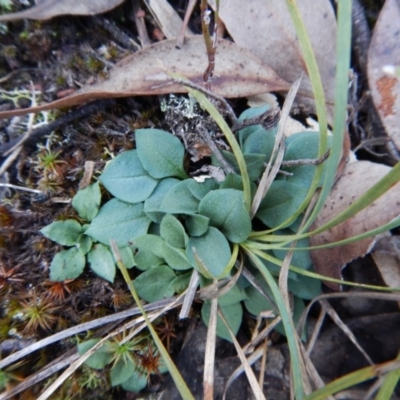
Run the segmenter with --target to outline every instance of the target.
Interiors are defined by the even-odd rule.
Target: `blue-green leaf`
[[[233,189],[219,189],[208,193],[201,201],[199,207],[199,213],[211,219],[209,224],[220,229],[231,242],[240,243],[247,239],[252,229],[250,217],[248,212],[244,204],[244,199],[243,192]]]
[[[111,239],[115,240],[118,246],[126,246],[137,237],[146,234],[151,221],[143,212],[143,204],[130,204],[116,199],[112,199],[103,206],[85,233],[105,245],[109,245]]]
[[[134,258],[135,264],[137,268],[143,271],[156,266],[161,265],[166,263],[163,257],[162,249],[164,241],[160,236],[156,235],[147,234],[147,235],[140,236],[133,241],[131,247],[135,253]]]
[[[88,260],[90,267],[96,274],[102,278],[107,280],[112,283],[114,281],[116,270],[116,268],[112,253],[107,246],[97,243],[99,244],[95,244],[88,254]]]
[[[170,284],[170,288],[174,290],[174,292],[179,294],[183,292],[188,287],[191,277],[193,271],[190,271],[190,272],[180,275],[173,279]]]
[[[177,270],[187,270],[192,268],[192,266],[187,258],[185,250],[173,247],[164,241],[163,248],[163,256],[166,262],[172,269]]]
[[[100,206],[101,198],[101,194],[100,189],[99,182],[94,183],[81,190],[79,190],[72,200],[72,204],[73,208],[77,211],[80,217],[90,222],[97,214]]]
[[[291,264],[297,267],[304,269],[309,269],[312,264],[310,253],[308,250],[295,250],[291,260]],[[287,250],[274,249],[273,252],[274,256],[282,261],[284,259],[287,253]],[[297,241],[296,246],[298,248],[310,246],[309,238],[305,238]],[[276,233],[277,235],[282,234],[290,234],[290,231],[277,231]]]
[[[141,164],[136,150],[130,150],[124,152],[119,155],[108,164],[99,179],[109,192],[119,199],[129,203],[138,203],[147,199],[152,193],[158,184],[158,180],[148,174]]]
[[[211,277],[218,279],[224,277],[230,272],[225,270],[231,258],[231,252],[228,241],[222,233],[217,229],[213,227],[209,227],[206,233],[199,237],[190,237],[186,252],[188,259],[193,267],[202,273],[201,266],[199,267],[198,262],[200,261],[207,269]]]
[[[116,386],[122,384],[127,381],[131,378],[135,370],[135,366],[132,360],[128,358],[124,361],[121,357],[116,363],[111,370],[110,374],[111,386]]]
[[[83,255],[86,255],[89,251],[92,245],[92,239],[88,236],[84,234],[81,234],[76,245],[76,246]]]
[[[160,223],[165,213],[160,212],[160,207],[162,202],[169,190],[173,188],[177,184],[180,182],[178,179],[172,178],[166,178],[161,180],[156,188],[149,198],[145,200],[144,205],[144,211],[151,220],[156,223]]]
[[[160,225],[160,236],[169,244],[174,247],[182,249],[186,247],[188,241],[188,237],[183,226],[179,220],[174,216],[170,214],[166,214],[163,218]]]
[[[55,281],[62,281],[70,279],[74,279],[81,275],[84,269],[85,265],[85,257],[75,246],[67,250],[64,250],[56,254],[53,259],[50,266],[50,280]]]
[[[127,381],[123,382],[121,386],[124,390],[137,393],[146,387],[148,382],[147,379],[147,375],[137,370],[136,369],[128,379]]]
[[[183,162],[185,150],[178,138],[167,132],[157,129],[139,129],[135,131],[138,155],[143,166],[152,177],[159,179],[169,177],[177,177],[185,179],[187,175],[184,170],[183,166]]]
[[[188,215],[185,221],[185,225],[190,236],[200,236],[204,234],[207,230],[209,226],[209,218],[199,214],[194,214],[192,215]]]
[[[178,214],[192,214],[197,212],[200,201],[193,195],[192,190],[192,179],[187,179],[177,184],[171,189],[169,190],[161,204],[160,209],[163,213]]]
[[[108,351],[108,347],[109,346],[105,345],[101,347],[92,355],[85,361],[85,364],[94,369],[102,369],[111,362],[112,358],[111,354]],[[82,355],[84,354],[102,339],[91,339],[86,341],[85,341],[78,344],[77,347],[79,354]]]
[[[229,306],[234,304],[239,303],[244,300],[247,299],[247,295],[244,289],[241,289],[236,283],[229,291],[218,298],[218,305],[221,306]]]
[[[140,298],[148,302],[152,302],[173,296],[174,292],[173,288],[171,288],[170,284],[176,276],[173,270],[166,265],[162,265],[149,269],[138,276],[133,282],[133,284]]]
[[[218,188],[218,183],[213,179],[207,179],[206,178],[204,182],[199,182],[194,179],[189,179],[188,182],[188,187],[189,191],[193,194],[194,197],[200,201],[207,193]]]
[[[307,194],[307,190],[286,181],[276,180],[272,184],[268,192],[262,201],[256,215],[265,225],[272,228],[278,226],[295,213],[303,202]]]
[[[310,277],[299,274],[297,274],[297,280],[288,279],[288,287],[291,293],[300,298],[306,300],[311,300],[321,294],[321,281]]]
[[[68,246],[72,246],[78,243],[82,230],[82,226],[75,220],[70,219],[63,221],[56,221],[45,227],[40,230],[43,235],[61,245]]]

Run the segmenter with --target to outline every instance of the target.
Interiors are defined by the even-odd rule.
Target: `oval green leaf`
[[[114,261],[113,256],[108,247],[104,245],[100,244],[95,244],[88,254],[88,260],[90,267],[97,275],[106,280],[112,283],[115,277],[116,269]]]
[[[81,190],[79,190],[72,200],[72,207],[78,212],[79,216],[87,221],[90,221],[97,215],[99,208],[101,200],[101,195],[99,182],[94,183]]]
[[[180,182],[178,179],[172,178],[166,178],[160,181],[160,182],[149,198],[145,200],[144,205],[144,211],[151,220],[156,223],[160,223],[165,213],[160,212],[160,207],[162,202],[166,195],[174,186]]]
[[[83,254],[75,247],[67,250],[64,250],[56,254],[53,259],[50,266],[50,280],[55,281],[62,281],[76,278],[81,275],[84,269],[85,265],[85,258]]]
[[[163,213],[177,214],[191,214],[196,213],[198,209],[199,201],[193,194],[191,190],[191,179],[187,179],[182,181],[169,190],[161,204],[160,209]]]
[[[118,246],[126,246],[137,237],[146,234],[151,221],[143,212],[143,204],[130,204],[116,199],[112,199],[103,206],[85,233],[105,245],[109,245],[111,239],[115,240]]]
[[[187,258],[185,250],[176,248],[172,246],[165,242],[164,241],[163,248],[163,256],[166,262],[172,269],[177,270],[187,270],[192,268],[192,266]]]
[[[166,242],[172,246],[183,250],[186,246],[188,241],[188,237],[183,226],[179,220],[174,216],[170,214],[166,214],[163,218],[160,225],[160,235]]]
[[[243,192],[235,189],[219,189],[208,193],[201,201],[199,207],[199,213],[211,219],[209,224],[220,229],[225,236],[232,242],[236,243],[240,243],[247,239],[251,232],[252,227],[249,214],[244,204],[244,199]]]
[[[307,194],[307,190],[286,181],[276,180],[272,184],[268,192],[262,201],[256,215],[265,225],[271,228],[277,227],[294,214],[299,208],[303,202]]]
[[[63,221],[56,221],[45,227],[40,230],[42,234],[51,240],[61,245],[68,246],[72,246],[78,243],[82,230],[82,226],[75,220],[70,219]]]
[[[166,265],[162,265],[150,269],[142,273],[132,282],[140,298],[148,302],[152,302],[166,298],[172,297],[175,291],[170,286],[170,284],[176,276],[173,270]]]
[[[158,180],[148,174],[141,164],[136,150],[124,151],[108,164],[105,169],[99,180],[112,195],[119,199],[129,203],[138,203],[147,199],[152,193],[158,184]]]
[[[165,131],[157,129],[139,129],[135,131],[138,155],[143,166],[152,177],[159,179],[169,177],[178,177],[184,179],[188,177],[183,167],[183,162],[185,150],[184,147],[178,138]]]
[[[204,266],[212,278],[218,279],[224,277],[221,275],[226,275],[230,272],[225,270],[231,258],[231,251],[229,243],[223,234],[217,229],[213,227],[209,227],[206,233],[199,237],[190,237],[186,252],[188,259],[193,267],[202,273],[201,267]],[[199,267],[199,261],[201,264]]]

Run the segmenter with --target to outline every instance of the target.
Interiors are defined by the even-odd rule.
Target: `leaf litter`
[[[207,60],[203,37],[198,35],[186,39],[184,46],[180,49],[175,49],[175,40],[162,41],[145,48],[125,58],[116,64],[108,73],[107,79],[99,81],[91,85],[87,85],[69,96],[44,105],[23,109],[0,112],[0,118],[4,118],[63,107],[75,106],[92,100],[106,98],[117,98],[144,95],[157,95],[173,93],[187,93],[187,89],[176,83],[170,78],[169,74],[174,73],[186,78],[197,84],[201,84],[204,71],[207,65]],[[282,79],[271,69],[248,51],[227,40],[219,39],[217,47],[217,63],[212,87],[214,92],[222,97],[231,98],[245,97],[254,94],[276,91],[287,91],[290,85]]]

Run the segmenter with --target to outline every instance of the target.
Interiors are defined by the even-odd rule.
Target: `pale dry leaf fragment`
[[[400,47],[399,32],[400,10],[400,3],[396,0],[386,0],[375,26],[368,54],[368,78],[371,94],[376,108],[388,135],[396,145],[397,149],[400,149],[400,77],[393,74],[386,74],[387,66],[400,66]]]
[[[374,261],[380,273],[382,278],[388,287],[393,288],[400,288],[400,236],[393,236],[389,233],[380,236],[375,245],[371,254]],[[399,306],[400,302],[398,302]]]
[[[0,118],[7,118],[12,116],[58,108],[78,105],[95,99],[118,98],[139,95],[154,95],[174,93],[186,93],[187,89],[183,86],[174,82],[167,73],[172,73],[180,75],[199,85],[202,85],[204,71],[208,63],[203,37],[198,35],[187,38],[184,45],[181,49],[175,49],[175,40],[163,41],[149,46],[125,58],[116,64],[110,71],[107,79],[83,87],[69,96],[45,105],[21,110],[15,110],[0,112]],[[228,98],[244,97],[254,94],[273,91],[289,91],[290,85],[279,77],[273,70],[248,51],[229,41],[221,39],[217,43],[216,65],[214,77],[212,81],[212,91],[221,96]]]
[[[167,0],[145,0],[145,4],[153,16],[159,24],[160,28],[163,32],[167,39],[173,39],[178,37],[183,21],[174,9]],[[187,26],[186,31],[187,34],[193,34]]]
[[[323,209],[315,221],[311,229],[315,229],[325,224],[349,206],[390,171],[390,167],[366,161],[355,161],[346,165],[342,175],[333,188],[327,200]],[[400,215],[400,181],[374,202],[346,221],[326,231],[311,237],[310,245],[315,246],[327,244],[346,239],[369,231],[389,222]],[[375,240],[373,236],[353,243],[326,249],[312,250],[311,255],[316,271],[321,274],[332,278],[341,279],[341,270],[348,263],[356,258],[361,257],[369,252]],[[340,285],[334,283],[326,282],[327,285],[336,290],[340,290]]]
[[[10,21],[23,19],[44,20],[50,19],[57,16],[64,15],[96,15],[111,10],[125,1],[123,0],[84,0],[86,1],[78,0],[37,0],[36,5],[26,10],[19,12],[0,15],[0,21]]]
[[[315,108],[310,81],[307,76],[306,66],[290,15],[287,9],[285,0],[249,0],[245,2],[239,0],[221,1],[219,15],[233,39],[240,46],[246,48],[272,68],[285,80],[292,83],[304,73],[304,77],[297,98],[297,103],[305,113],[315,113]],[[308,0],[299,0],[295,2],[298,6],[311,41],[321,76],[329,112],[334,100],[334,87],[336,63],[335,59],[336,49],[336,21],[333,9],[329,0],[319,0],[312,3]],[[210,5],[215,9],[215,0],[209,0]]]

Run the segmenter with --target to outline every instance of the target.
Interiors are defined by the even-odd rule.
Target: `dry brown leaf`
[[[390,171],[390,167],[366,161],[356,161],[346,165],[343,174],[334,186],[326,204],[314,223],[312,229],[316,229],[330,220],[350,205],[381,178]],[[400,183],[396,183],[389,191],[363,210],[348,220],[330,229],[311,238],[310,245],[317,246],[343,240],[363,233],[387,223],[400,215]],[[332,278],[341,279],[341,271],[344,266],[355,258],[362,257],[370,251],[375,239],[371,237],[349,244],[326,249],[312,250],[311,255],[316,271],[321,274]],[[328,286],[336,290],[340,290],[340,285],[326,282]]]
[[[285,0],[268,1],[264,0],[249,0],[245,2],[238,0],[220,2],[220,16],[233,39],[240,46],[246,48],[272,68],[285,80],[292,83],[304,73],[304,77],[297,98],[297,102],[306,113],[315,113],[311,85],[307,75],[305,64],[291,18],[287,9]],[[328,105],[333,104],[334,96],[336,37],[336,22],[334,12],[329,0],[321,0],[310,3],[310,0],[298,0],[297,3],[312,44],[320,71]],[[209,2],[214,8],[215,0]]]
[[[384,70],[385,66],[400,66],[400,47],[399,32],[400,10],[400,3],[396,0],[386,0],[375,26],[368,54],[368,77],[371,94],[374,102],[388,135],[393,141],[399,150],[400,148],[400,76],[386,74]]]
[[[155,95],[173,93],[186,93],[187,91],[183,86],[173,82],[166,72],[179,74],[200,85],[202,84],[204,71],[208,63],[203,37],[199,35],[187,38],[184,45],[181,49],[176,49],[174,40],[160,42],[145,48],[123,59],[112,68],[107,79],[93,84],[85,86],[71,95],[48,104],[27,109],[0,112],[0,118],[3,118],[62,107],[68,107],[81,104],[94,99],[126,97],[137,95]],[[286,91],[291,87],[288,83],[280,78],[273,70],[248,51],[229,41],[220,39],[217,46],[215,74],[212,83],[212,90],[223,97],[230,98],[244,97],[249,95],[273,91]]]
[[[29,9],[19,12],[0,15],[0,21],[10,21],[24,19],[45,20],[62,15],[94,15],[106,12],[114,8],[123,2],[125,0],[84,0],[86,1],[78,0],[37,0],[37,5],[32,7]]]

